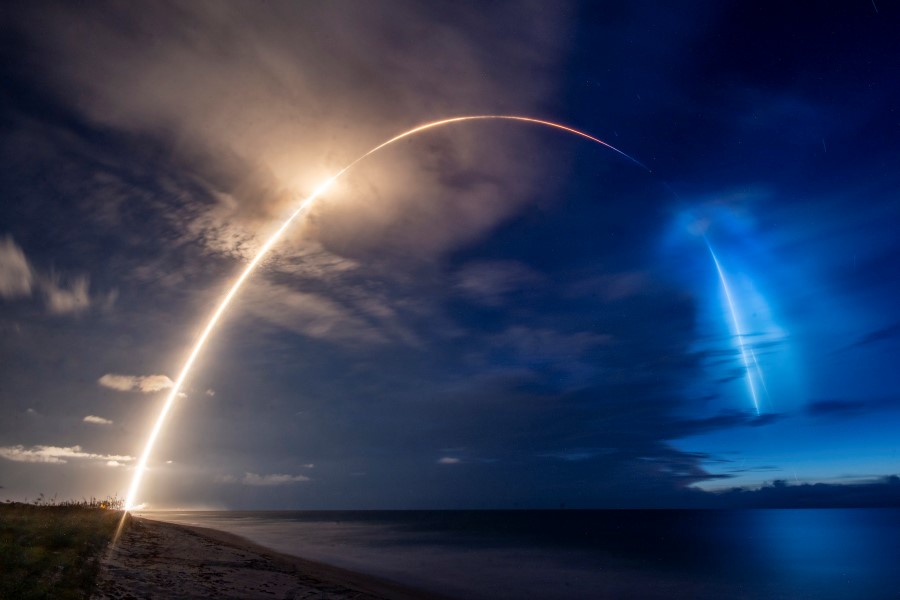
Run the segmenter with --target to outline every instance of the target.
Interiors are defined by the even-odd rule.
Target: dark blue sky
[[[125,4],[11,3],[2,8],[0,124],[0,481],[7,498],[124,494],[153,418],[204,321],[229,282],[297,202],[331,174],[383,140],[423,122],[465,114],[517,114],[558,121],[600,137],[648,165],[652,173],[593,143],[549,129],[508,122],[461,123],[411,137],[372,157],[341,179],[278,247],[240,296],[191,377],[152,458],[141,500],[158,507],[385,508],[680,506],[897,502],[898,469],[900,296],[900,10],[889,2],[830,3],[622,2],[562,3],[251,3]]]

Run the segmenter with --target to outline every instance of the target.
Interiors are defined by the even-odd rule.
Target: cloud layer
[[[33,277],[31,268],[23,251],[10,237],[6,236],[0,242],[0,297],[7,298],[14,298],[32,295]]]
[[[114,421],[99,416],[93,415],[88,415],[83,418],[83,422],[100,425],[112,425]]]
[[[806,481],[838,472],[889,473],[896,429],[897,260],[895,154],[883,135],[896,103],[884,93],[895,79],[896,36],[870,29],[886,21],[779,9],[775,26],[758,21],[765,10],[696,2],[687,10],[662,3],[523,3],[327,2],[75,4],[51,0],[14,3],[0,32],[0,105],[4,133],[0,140],[0,297],[0,445],[23,464],[7,463],[8,486],[70,479],[70,489],[126,485],[99,469],[78,468],[72,432],[90,430],[94,444],[137,452],[156,402],[114,402],[112,393],[157,394],[172,384],[161,372],[189,347],[224,288],[300,198],[373,145],[426,120],[473,113],[519,113],[559,120],[598,135],[654,167],[650,175],[597,145],[547,129],[511,123],[462,123],[402,140],[355,166],[290,230],[236,299],[190,379],[195,393],[167,423],[157,460],[173,461],[145,493],[218,502],[348,508],[674,505],[697,486],[758,485],[779,468]],[[720,290],[699,236],[677,216],[695,212],[729,268],[746,272],[783,321],[796,364],[752,336],[778,415],[751,416],[739,358],[720,313]],[[865,45],[828,33],[846,24],[870,31]],[[295,485],[306,471],[293,457],[317,464],[314,484]],[[678,251],[663,239],[671,221],[678,222]],[[33,467],[26,462],[75,462],[69,469]],[[202,473],[235,473],[214,487]],[[772,59],[773,43],[798,60]],[[822,457],[854,457],[844,467]],[[59,447],[28,446],[55,439]]]
[[[254,473],[248,472],[241,477],[237,477],[230,475],[223,476],[217,479],[221,483],[236,483],[248,486],[260,486],[264,487],[271,486],[278,486],[302,482],[310,481],[309,477],[303,475],[273,474],[262,475]]]
[[[248,5],[195,2],[185,5],[153,4],[134,12],[114,5],[75,10],[63,5],[42,12],[41,35],[35,38],[48,60],[61,93],[77,90],[77,108],[95,122],[152,137],[179,138],[178,157],[202,178],[212,203],[190,206],[170,215],[185,226],[184,237],[203,242],[211,252],[244,257],[252,255],[288,206],[350,160],[408,126],[462,112],[520,112],[541,102],[552,90],[551,80],[533,76],[554,66],[559,56],[560,31],[569,18],[566,10],[534,2],[509,11],[506,5],[482,6],[476,12],[446,5],[438,26],[433,9],[412,2],[398,1],[377,8],[369,5],[274,3],[264,12]],[[517,148],[521,128],[487,125],[476,136],[471,128],[427,135],[414,152],[389,153],[336,187],[331,202],[318,208],[319,222],[291,235],[319,238],[343,255],[386,243],[428,253],[440,252],[479,235],[506,216],[535,187],[540,163]],[[418,190],[428,189],[431,200],[423,204]],[[145,39],[153,39],[155,51],[149,52]],[[516,18],[520,14],[540,14],[540,18]],[[502,65],[493,60],[497,52],[505,56]],[[401,28],[395,15],[403,14]]]
[[[0,447],[0,457],[13,461],[20,462],[62,464],[67,463],[70,459],[91,461],[116,462],[128,462],[134,460],[134,457],[123,455],[113,455],[84,452],[79,445],[65,447],[38,445],[27,448],[21,445]]]
[[[100,386],[119,391],[134,391],[144,393],[152,393],[173,387],[174,383],[168,376],[159,374],[144,376],[113,374],[104,374],[97,382]]]
[[[36,271],[26,257],[24,252],[11,237],[7,236],[0,240],[0,298],[10,299],[30,297],[36,293],[42,294],[47,309],[50,313],[59,315],[81,313],[96,305],[108,308],[115,302],[117,296],[114,291],[102,297],[90,296],[88,278],[82,275],[74,277],[67,284],[58,273],[52,272],[45,274]]]

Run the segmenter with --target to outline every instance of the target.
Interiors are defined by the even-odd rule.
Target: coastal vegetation
[[[36,599],[40,598],[85,599],[90,597],[99,569],[102,552],[112,540],[122,515],[122,502],[115,498],[85,500],[77,502],[45,502],[42,496],[31,504],[16,502],[0,503],[0,599]]]

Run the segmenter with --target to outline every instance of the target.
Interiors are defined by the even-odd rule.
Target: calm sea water
[[[454,597],[478,599],[665,598],[866,598],[900,598],[900,509],[806,510],[686,511],[362,511],[194,512],[144,512],[140,516],[228,531],[281,552],[328,563]]]

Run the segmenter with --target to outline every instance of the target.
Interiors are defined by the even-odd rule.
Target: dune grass
[[[111,540],[122,516],[122,511],[79,505],[40,506],[18,503],[0,504],[0,599],[35,599],[40,598],[85,599],[90,597],[98,573],[101,554]]]

